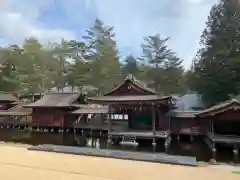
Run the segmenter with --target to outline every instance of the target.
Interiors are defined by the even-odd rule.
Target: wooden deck
[[[156,132],[155,136],[152,131],[140,131],[128,129],[129,130],[121,131],[114,131],[109,133],[110,135],[115,136],[127,136],[139,138],[167,138],[170,133],[167,131],[156,131]]]
[[[195,157],[183,156],[178,156],[170,155],[162,153],[145,153],[116,150],[100,149],[89,148],[75,147],[65,146],[49,145],[45,144],[45,145],[34,146],[27,149],[30,150],[42,151],[51,152],[79,155],[93,156],[104,157],[121,159],[134,160],[151,162],[162,163],[191,166],[196,166],[197,162]]]
[[[208,134],[207,136],[212,142],[217,143],[233,144],[240,144],[240,136],[234,136],[226,135],[212,134]]]

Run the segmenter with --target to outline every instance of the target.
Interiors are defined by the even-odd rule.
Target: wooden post
[[[108,126],[108,132],[110,133],[112,130],[112,123],[111,116],[112,114],[111,113],[112,109],[110,108],[112,108],[110,104],[109,106],[109,113]]]
[[[168,131],[171,132],[172,130],[172,126],[171,128],[172,124],[171,121],[171,116],[169,114],[168,121]]]
[[[236,164],[238,161],[238,156],[239,152],[238,151],[237,144],[234,144],[233,155],[234,153],[234,160]]]
[[[215,143],[213,142],[212,150],[213,156],[213,160],[216,161],[216,152]]]
[[[156,104],[152,103],[152,108],[151,106],[152,110],[152,126],[153,138],[152,147],[153,145],[153,150],[155,153],[156,147],[157,143],[156,145],[156,138],[155,140],[156,136],[156,118],[155,109],[155,105]]]
[[[212,124],[212,134],[214,134],[214,119],[211,124]]]
[[[110,134],[112,130],[112,122],[111,117],[112,113],[111,115],[112,108],[110,104],[108,107],[108,112],[109,116],[108,121],[108,138],[107,142],[108,148],[110,146],[111,142],[111,135]]]
[[[152,130],[154,137],[156,134],[156,118],[155,109],[155,105],[156,104],[152,103]]]

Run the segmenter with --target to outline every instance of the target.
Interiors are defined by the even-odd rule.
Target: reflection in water
[[[15,142],[29,144],[33,145],[44,144],[49,144],[62,145],[73,146],[88,147],[100,149],[104,149],[107,148],[107,144],[106,140],[107,140],[106,136],[100,136],[93,138],[88,137],[84,137],[79,134],[77,136],[72,133],[60,133],[44,132],[46,133],[38,132],[32,132],[32,133],[25,131],[19,131],[15,129],[0,129],[0,141],[11,142]],[[168,153],[174,155],[193,156],[197,157],[197,161],[208,161],[211,157],[211,152],[202,139],[196,139],[192,142],[178,142],[174,137],[169,149]],[[128,146],[122,146],[119,144],[120,140],[114,140],[112,145],[108,148],[113,149],[126,150],[130,151],[145,152],[153,152],[152,144],[152,140],[138,140],[139,146],[135,148]],[[228,148],[220,146],[217,146],[218,151],[217,152],[217,161],[221,161],[228,162],[234,160],[233,155],[232,148]],[[157,140],[157,146],[154,152],[164,152],[164,140]]]

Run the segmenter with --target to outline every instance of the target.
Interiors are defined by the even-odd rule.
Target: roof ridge
[[[10,92],[0,91],[0,94],[9,94],[14,95],[14,92]]]
[[[82,94],[79,92],[47,92],[43,95],[52,94]]]

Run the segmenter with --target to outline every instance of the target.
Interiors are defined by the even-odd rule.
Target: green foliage
[[[240,24],[240,4],[238,0],[221,0],[218,4],[213,6],[207,21],[206,26],[207,26],[202,35],[201,40],[202,47],[199,51],[198,56],[194,63],[194,71],[193,75],[194,81],[194,87],[203,97],[207,104],[211,105],[223,101],[230,99],[230,94],[238,94],[240,89],[239,83],[240,77],[239,73],[240,71],[240,34],[239,30]]]
[[[182,60],[178,58],[172,50],[167,47],[166,43],[168,39],[161,39],[160,35],[150,36],[144,39],[142,46],[143,50],[143,57],[139,58],[129,55],[120,63],[121,58],[119,54],[115,37],[114,28],[105,24],[97,18],[92,27],[88,30],[82,40],[72,40],[68,41],[63,39],[60,43],[50,43],[47,47],[42,45],[38,40],[33,37],[27,38],[24,43],[20,46],[13,45],[8,47],[4,47],[0,49],[0,90],[18,93],[30,94],[43,93],[54,87],[59,91],[63,91],[64,87],[68,86],[72,87],[72,91],[76,88],[92,95],[102,94],[110,90],[117,85],[129,74],[133,74],[136,78],[154,85],[160,85],[159,89],[166,94],[169,93],[181,92],[181,87],[179,84],[183,71],[182,66]]]
[[[147,63],[150,67],[148,71],[148,74],[149,78],[152,82],[152,86],[160,92],[166,94],[176,93],[180,91],[181,87],[181,81],[183,71],[182,64],[182,60],[178,58],[174,52],[170,49],[168,47],[166,44],[169,39],[169,38],[162,39],[159,34],[154,35],[156,36],[149,36],[145,38],[144,39],[144,43],[142,44],[143,56],[141,60]]]

